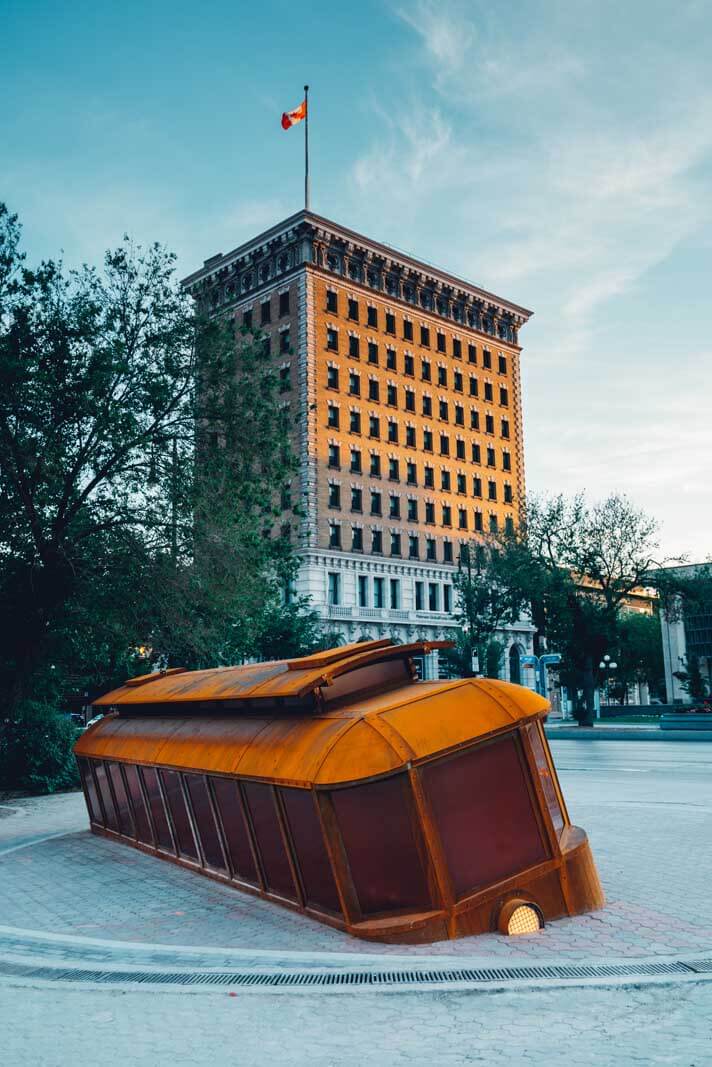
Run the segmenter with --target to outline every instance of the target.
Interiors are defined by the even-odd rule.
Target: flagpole
[[[308,129],[309,112],[308,103],[308,93],[309,85],[304,85],[305,99],[305,188],[305,211],[310,211],[310,194],[309,171]]]

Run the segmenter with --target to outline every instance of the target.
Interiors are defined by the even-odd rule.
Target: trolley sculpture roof
[[[413,762],[499,732],[541,715],[548,707],[546,700],[531,691],[500,681],[482,679],[418,682],[412,667],[412,654],[443,646],[446,642],[402,645],[381,641],[343,647],[295,660],[192,672],[156,674],[134,679],[96,701],[97,705],[116,707],[120,715],[85,734],[87,751],[104,758],[135,759],[184,768],[199,766],[205,770],[283,783],[320,785],[354,781],[394,772]],[[81,739],[76,752],[81,755],[85,747]]]

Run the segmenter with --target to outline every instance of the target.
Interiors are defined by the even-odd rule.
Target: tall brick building
[[[271,358],[278,368],[284,400],[292,408],[300,470],[291,501],[302,505],[303,517],[284,512],[299,542],[302,559],[297,591],[309,595],[321,617],[348,640],[388,635],[400,640],[449,637],[453,624],[453,577],[460,541],[516,523],[525,485],[518,334],[530,311],[312,213],[301,211],[227,254],[214,255],[184,281],[187,288],[205,307],[269,334]],[[519,652],[530,649],[531,628],[524,622],[510,633],[512,671]],[[438,669],[433,661],[423,666],[427,675]]]

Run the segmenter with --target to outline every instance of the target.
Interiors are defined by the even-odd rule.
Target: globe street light
[[[609,681],[611,674],[617,667],[617,663],[611,660],[610,655],[604,655],[603,658],[599,664],[599,669],[604,672],[605,684],[605,700],[607,707],[609,704]]]

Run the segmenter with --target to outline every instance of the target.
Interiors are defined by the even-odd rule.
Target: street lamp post
[[[609,683],[611,674],[617,667],[617,663],[611,660],[610,655],[605,654],[599,664],[599,669],[604,672],[605,686],[605,700],[607,707],[610,703],[609,696]]]

